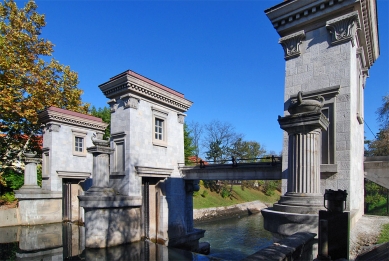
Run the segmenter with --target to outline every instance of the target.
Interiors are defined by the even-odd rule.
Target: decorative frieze
[[[129,94],[125,94],[125,95],[120,96],[120,98],[124,103],[124,107],[127,108],[131,108],[138,109],[140,100],[138,97]]]
[[[356,33],[356,30],[360,28],[359,16],[357,11],[350,13],[328,21],[327,20],[326,27],[330,32],[331,34],[331,43],[334,45],[341,43],[343,43],[351,40],[354,47],[355,42],[354,41],[354,37]]]
[[[50,107],[44,111],[39,114],[39,119],[41,123],[46,124],[46,130],[52,131],[54,132],[58,132],[61,125],[60,124],[70,125],[80,127],[88,128],[93,130],[104,131],[109,124],[105,123],[99,118],[89,115],[79,113],[61,109],[53,107]]]
[[[302,42],[302,41],[305,37],[305,33],[304,30],[303,30],[296,33],[280,38],[279,43],[283,46],[286,60],[292,58],[299,56],[301,54],[300,50],[300,46]]]

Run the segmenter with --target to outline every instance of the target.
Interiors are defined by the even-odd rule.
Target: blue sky
[[[284,68],[283,49],[278,43],[279,37],[263,10],[282,2],[283,0],[221,1],[55,1],[37,0],[38,12],[45,14],[47,24],[41,35],[55,44],[54,58],[79,73],[79,88],[84,91],[83,100],[97,107],[107,106],[107,100],[97,86],[107,81],[111,77],[129,69],[185,94],[185,98],[195,102],[187,113],[187,122],[196,121],[202,123],[207,123],[214,119],[231,123],[237,131],[244,134],[246,140],[255,140],[264,145],[266,149],[280,152],[282,148],[282,132],[277,121],[277,116],[283,114]],[[378,9],[381,55],[371,69],[365,90],[365,120],[375,134],[379,128],[375,112],[382,103],[380,98],[389,93],[389,42],[388,38],[389,20],[389,0],[378,0]],[[366,137],[372,140],[373,136],[365,125]],[[27,1],[17,1],[19,8]]]

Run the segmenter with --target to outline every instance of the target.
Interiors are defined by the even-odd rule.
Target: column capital
[[[327,130],[329,125],[329,121],[322,112],[311,112],[309,113],[305,113],[290,115],[283,117],[279,116],[278,121],[280,125],[280,128],[288,132],[289,135],[296,133],[307,133],[318,129],[322,129]]]
[[[301,30],[301,31],[288,35],[279,39],[279,42],[282,46],[284,50],[285,56],[285,60],[286,60],[299,56],[301,52],[300,53],[300,48],[299,48],[301,44],[303,39],[305,38],[305,34],[304,30]]]
[[[334,45],[346,42],[351,40],[354,46],[354,37],[356,33],[356,30],[360,28],[360,25],[358,11],[354,11],[354,12],[332,19],[326,22],[326,28],[330,31],[331,35],[331,44]]]

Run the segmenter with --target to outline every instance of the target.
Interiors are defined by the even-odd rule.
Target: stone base
[[[169,238],[169,241],[168,246],[185,250],[193,252],[200,253],[201,251],[199,244],[199,240],[204,237],[205,230],[199,229],[194,229],[193,231],[179,237],[173,238]],[[207,251],[203,249],[202,251]]]
[[[289,213],[306,214],[318,214],[319,210],[324,210],[323,203],[323,195],[308,194],[292,193],[287,193],[281,197],[279,201],[273,205],[273,210],[276,211]]]
[[[298,232],[306,232],[318,234],[318,214],[306,214],[292,213],[276,211],[272,208],[261,209],[261,212],[264,218],[264,228],[269,231],[276,234],[283,236],[289,236],[294,234]]]
[[[98,196],[93,194],[79,197],[80,201],[80,206],[84,207],[85,211],[85,248],[105,248],[138,241],[141,241],[141,212],[140,208],[142,200],[142,197],[114,196]]]
[[[19,199],[19,203],[20,225],[29,225],[42,224],[62,222],[62,192],[55,192],[47,191],[40,189],[26,188],[22,188],[15,191],[15,197]]]

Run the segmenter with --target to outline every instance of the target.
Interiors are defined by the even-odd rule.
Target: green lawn
[[[262,192],[258,190],[245,188],[246,189],[242,190],[240,185],[234,185],[233,189],[232,198],[223,198],[221,195],[211,191],[208,189],[204,188],[204,186],[200,186],[200,191],[196,193],[193,198],[194,209],[208,208],[213,207],[228,206],[236,204],[258,200],[265,203],[273,203],[279,200],[280,194],[277,190],[273,196],[267,196]]]
[[[378,244],[382,243],[389,242],[389,224],[385,224],[384,226],[383,224],[383,227],[377,242]]]

